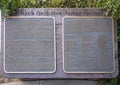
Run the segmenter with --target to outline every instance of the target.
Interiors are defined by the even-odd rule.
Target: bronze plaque
[[[16,17],[6,18],[5,21],[5,32],[4,34],[5,38],[4,61],[4,69],[6,73],[54,73],[56,70],[56,59],[55,34],[55,21],[53,17],[27,17],[23,16],[25,17]]]
[[[113,73],[115,69],[115,65],[114,46],[114,32],[113,19],[110,17],[83,17],[76,17],[78,16],[71,17],[64,17],[63,22],[63,67],[65,73]]]

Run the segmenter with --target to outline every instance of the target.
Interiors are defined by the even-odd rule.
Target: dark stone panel
[[[34,17],[51,16],[55,18],[55,27],[56,51],[56,72],[54,73],[8,73],[4,72],[4,42],[5,38],[4,37],[4,19],[2,19],[2,50],[1,65],[1,70],[0,70],[3,76],[13,78],[26,78],[45,79],[83,79],[87,78],[88,79],[93,78],[91,79],[98,78],[112,78],[117,76],[119,72],[118,71],[118,59],[117,40],[117,27],[115,19],[113,25],[112,24],[111,18],[111,14],[107,15],[109,16],[103,15],[105,14],[105,10],[99,9],[95,9],[83,8],[85,9],[77,8],[26,8],[24,9],[18,9],[17,11],[17,15],[15,16],[24,17]],[[64,32],[68,33],[72,32],[76,34],[74,35],[70,35],[67,37],[70,41],[71,42],[67,41],[65,42],[71,45],[70,46],[66,46],[67,49],[74,47],[74,43],[81,48],[77,48],[83,51],[82,54],[80,54],[78,51],[77,54],[74,54],[76,58],[75,58],[78,63],[78,64],[82,64],[82,62],[78,62],[77,58],[81,58],[80,56],[78,57],[76,56],[81,55],[83,54],[87,56],[95,55],[91,57],[94,60],[90,60],[90,65],[87,64],[86,66],[90,66],[90,67],[99,62],[102,69],[101,70],[105,72],[108,72],[105,67],[109,68],[109,70],[113,70],[113,67],[115,67],[115,68],[114,72],[110,73],[100,73],[101,72],[97,67],[97,71],[99,71],[99,73],[91,73],[90,72],[86,73],[65,73],[63,69],[63,42],[62,44],[63,38],[62,40],[63,35],[62,30],[63,24],[62,22],[64,17],[70,17],[68,16],[81,17],[84,19],[85,16],[89,20],[82,20],[85,22],[82,22],[78,19],[79,22],[76,27],[75,23],[77,19],[76,18],[74,23],[71,19],[70,26],[67,25],[65,29],[66,31]],[[13,40],[17,38],[27,38],[27,41],[24,41],[25,46],[23,46],[23,50],[21,52],[25,57],[30,53],[29,56],[34,54],[34,52],[37,52],[39,51],[34,49],[41,47],[36,44],[41,43],[41,41],[36,42],[35,40],[27,44],[30,38],[41,38],[36,35],[43,35],[44,38],[49,37],[47,33],[46,36],[44,33],[37,31],[31,35],[32,34],[26,33],[29,31],[26,29],[24,29],[22,25],[21,25],[19,31],[21,31],[22,29],[26,30],[21,34],[16,32],[15,36],[14,37],[12,33],[10,37],[8,34],[8,38]],[[17,47],[15,48],[14,48],[16,52],[20,50],[21,49],[16,49],[24,42],[19,42],[19,46],[17,41],[11,41],[7,40],[13,45],[12,43],[16,43]],[[28,50],[25,52],[23,52],[27,50],[24,48],[28,48],[31,44],[33,45],[34,45],[32,50]],[[52,28],[47,26],[52,22],[47,21],[50,23],[43,23],[43,25],[46,25],[47,29],[52,29]],[[110,65],[113,65],[114,62],[116,66],[109,66],[106,62],[109,60],[111,61]],[[35,32],[35,30],[39,30],[37,29],[39,28],[34,28],[34,30],[29,30],[30,33]],[[106,55],[110,59],[103,59]],[[38,27],[38,22],[33,22]],[[42,29],[43,32],[48,32],[47,30]],[[12,30],[8,32],[11,33],[15,31],[16,30]],[[20,53],[17,53],[16,56],[20,56]],[[82,40],[78,40],[75,38],[73,38],[76,37]],[[90,42],[86,44],[81,42]],[[83,27],[80,29],[77,28],[81,26]],[[15,51],[11,50],[10,54]],[[29,25],[29,29],[33,29]],[[82,29],[82,32],[79,34],[80,30]],[[89,51],[84,52],[84,49]],[[99,17],[100,19],[96,19],[96,17]],[[49,50],[47,54],[51,53]],[[91,67],[90,69],[86,69],[90,71],[91,71]],[[68,59],[72,61],[72,58]],[[106,63],[106,66],[102,65]],[[99,20],[103,22],[97,23],[100,21]],[[89,25],[84,23],[89,23]],[[75,41],[81,41],[79,42],[75,43],[77,42]],[[21,60],[23,63],[23,58]],[[36,61],[34,61],[36,64],[37,59]],[[83,23],[81,25],[79,23]],[[68,31],[66,29],[68,27]],[[16,28],[12,28],[10,29],[14,29]],[[73,30],[76,29],[77,31]],[[89,48],[87,49],[86,46]],[[90,48],[91,51],[89,52]],[[92,51],[95,50],[96,52]],[[33,53],[29,52],[32,51]],[[39,55],[39,52],[38,54],[35,55]],[[114,59],[111,58],[112,56]],[[100,62],[101,60],[103,63]],[[91,20],[90,21],[90,22],[87,21]],[[51,33],[53,33],[54,32],[50,32]],[[80,35],[80,37],[77,36]],[[70,61],[68,62],[67,60],[68,64]],[[104,18],[107,17],[109,18]],[[87,28],[89,27],[90,29]],[[38,33],[40,32],[41,34]],[[34,44],[31,43],[36,43]],[[42,45],[45,46],[47,45]],[[101,55],[102,57],[99,56]],[[30,60],[29,58],[28,61]],[[96,62],[91,62],[94,61]],[[96,67],[95,70],[96,72]]]

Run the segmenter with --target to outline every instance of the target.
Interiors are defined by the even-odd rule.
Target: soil
[[[0,77],[0,84],[4,83],[17,82],[21,80],[18,79],[14,79],[8,78]]]

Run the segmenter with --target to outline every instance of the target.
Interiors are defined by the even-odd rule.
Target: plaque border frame
[[[114,73],[115,71],[115,65],[116,67],[115,62],[115,33],[114,28],[115,30],[114,23],[114,19],[112,17],[108,16],[64,16],[62,19],[62,55],[63,67],[63,71],[66,73],[75,73],[73,74],[82,73],[99,73],[99,74],[103,73],[107,74],[110,73]],[[65,66],[64,62],[65,64],[64,57],[64,51],[65,53],[64,48],[64,39],[65,41],[64,36],[64,19],[67,18],[80,18],[78,19],[82,18],[80,19],[85,18],[83,19],[87,18],[91,19],[92,18],[97,18],[95,19],[99,18],[97,19],[102,18],[111,18],[112,20],[112,36],[113,50],[113,61],[114,67],[112,71],[111,72],[97,71],[88,71],[82,72],[78,71],[80,72],[72,71],[65,71],[65,67],[63,66]]]
[[[57,69],[56,70],[57,66],[57,63],[56,58],[57,60],[56,53],[56,35],[55,22],[55,17],[51,16],[12,16],[10,17],[6,17],[8,18],[12,18],[12,19],[16,18],[14,19],[19,18],[17,19],[21,18],[19,19],[24,18],[22,19],[27,18],[29,19],[30,17],[31,19],[34,18],[52,18],[54,22],[54,49],[53,47],[54,51],[54,70],[50,72],[45,72],[47,71],[41,72],[29,72],[31,71],[27,72],[28,71],[24,72],[25,71],[21,72],[23,71],[19,72],[20,71],[16,72],[11,72],[6,70],[5,59],[6,59],[5,56],[5,51],[6,53],[5,48],[5,29],[6,25],[5,27],[6,23],[5,20],[6,22],[6,18],[4,18],[4,34],[3,32],[4,36],[4,50],[3,48],[4,51],[3,56],[4,54],[3,61],[4,59],[3,64],[5,74],[6,73],[32,73],[30,74],[36,73],[34,74],[39,73],[43,73],[41,74],[48,73],[55,73]]]

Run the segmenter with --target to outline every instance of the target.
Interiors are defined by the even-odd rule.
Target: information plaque
[[[64,47],[63,53],[64,71],[66,73],[113,73],[115,69],[114,50],[114,35],[113,19],[109,17],[79,17],[75,16],[77,17],[64,17],[63,22],[63,45],[64,43],[63,49]]]
[[[5,21],[5,30],[4,34],[5,38],[4,61],[4,69],[6,73],[54,73],[56,70],[56,62],[55,37],[55,21],[53,17],[49,17],[49,16],[47,17],[16,17],[6,18]]]

